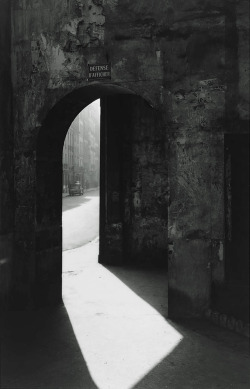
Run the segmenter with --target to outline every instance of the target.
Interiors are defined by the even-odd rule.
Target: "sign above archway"
[[[91,81],[105,79],[111,79],[111,65],[110,63],[108,64],[91,64],[93,65],[88,64],[88,81]]]

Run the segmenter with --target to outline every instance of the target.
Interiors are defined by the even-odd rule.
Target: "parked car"
[[[82,186],[81,186],[80,182],[75,182],[77,183],[71,184],[69,186],[69,194],[70,196],[79,195],[83,195],[84,191]]]

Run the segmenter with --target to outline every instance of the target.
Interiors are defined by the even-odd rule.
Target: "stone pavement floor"
[[[98,239],[80,248],[64,252],[63,273],[63,288],[64,304],[56,308],[43,309],[32,312],[11,312],[6,315],[1,338],[1,389],[131,389],[241,389],[250,387],[250,370],[248,340],[240,335],[216,327],[209,323],[193,321],[177,323],[167,319],[167,274],[162,271],[103,266],[97,263]]]

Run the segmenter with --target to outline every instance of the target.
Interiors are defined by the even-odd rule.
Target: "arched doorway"
[[[61,199],[62,177],[62,152],[64,140],[70,124],[79,112],[97,98],[101,98],[101,161],[100,184],[100,235],[99,262],[109,264],[133,263],[142,266],[167,266],[167,216],[168,212],[167,195],[168,189],[166,147],[162,122],[159,112],[154,109],[141,97],[122,87],[106,84],[93,84],[70,93],[59,101],[49,112],[38,135],[36,158],[36,242],[35,256],[36,258],[35,287],[36,305],[47,305],[61,300],[62,240],[62,204]]]

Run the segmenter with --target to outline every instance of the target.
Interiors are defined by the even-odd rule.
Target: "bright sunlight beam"
[[[64,271],[63,275],[64,291],[64,302],[70,318],[78,343],[91,375],[99,389],[131,389],[157,365],[172,352],[182,339],[182,335],[172,327],[164,317],[150,305],[142,299],[107,269],[97,263],[98,247],[98,238],[96,241],[75,250],[64,252]]]

